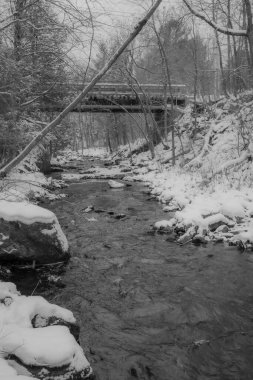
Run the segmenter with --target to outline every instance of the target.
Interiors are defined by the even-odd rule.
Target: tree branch
[[[220,26],[214,22],[214,21],[207,18],[205,14],[199,12],[191,6],[187,0],[183,0],[184,3],[193,15],[204,21],[208,24],[214,29],[218,32],[228,35],[238,36],[242,36],[246,37],[249,35],[248,34],[247,30],[241,29],[235,30],[237,29],[233,29],[226,27]]]

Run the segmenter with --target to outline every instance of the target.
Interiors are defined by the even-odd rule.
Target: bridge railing
[[[148,110],[163,110],[165,105],[165,89],[163,84],[140,84],[140,86],[123,83],[98,83],[93,88],[79,104],[78,109],[84,112],[95,112],[95,110],[101,110],[117,112],[122,112],[123,107],[132,112],[142,111],[143,106]],[[172,101],[176,105],[184,107],[187,101],[186,98],[186,86],[181,84],[174,84],[167,87],[167,106],[169,107]],[[60,91],[62,87],[64,96],[63,99],[62,104],[82,90],[86,85],[86,83],[74,82],[70,82],[64,83],[57,83],[57,87]],[[44,101],[44,106],[52,107],[53,103],[55,108],[62,108],[61,101],[53,101],[49,100]]]
[[[136,97],[136,92],[139,96],[143,97],[143,93],[148,97],[157,97],[164,98],[164,85],[158,84],[140,84],[140,88],[136,85],[131,86],[127,84],[121,83],[97,83],[94,87],[89,93],[87,97],[96,96],[96,95],[100,97],[113,95],[117,97],[118,96],[125,96]],[[181,84],[180,85],[172,84],[171,88],[167,87],[167,93],[169,98],[171,90],[173,97],[186,97],[186,86]],[[81,90],[86,84],[79,83],[75,83],[73,87],[77,90]]]

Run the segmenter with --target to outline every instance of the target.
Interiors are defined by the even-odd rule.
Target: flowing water
[[[71,184],[66,191],[68,198],[55,202],[49,206],[57,215],[70,243],[72,258],[63,277],[66,287],[51,295],[50,300],[72,310],[77,317],[81,327],[80,340],[98,380],[128,380],[133,379],[170,380],[204,380],[208,379],[227,380],[253,380],[253,255],[240,253],[237,249],[220,245],[209,245],[205,247],[198,247],[191,245],[180,246],[174,243],[166,241],[166,235],[155,235],[149,234],[153,222],[166,218],[159,204],[145,193],[143,185],[135,185],[121,189],[110,189],[106,181],[87,181],[79,184]],[[88,205],[93,205],[98,212],[83,212]]]

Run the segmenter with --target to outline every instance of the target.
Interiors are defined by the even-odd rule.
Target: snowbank
[[[132,174],[123,179],[147,182],[151,190],[151,195],[157,198],[164,206],[164,212],[175,212],[170,221],[161,221],[153,225],[155,229],[165,229],[171,226],[181,234],[185,233],[187,237],[204,236],[209,240],[221,240],[232,243],[239,243],[245,246],[253,246],[253,227],[251,221],[253,214],[253,196],[252,192],[253,174],[253,167],[252,163],[253,151],[252,118],[253,112],[253,91],[239,95],[237,98],[223,99],[207,111],[194,118],[190,107],[185,108],[183,116],[177,121],[175,146],[176,166],[172,167],[172,149],[164,150],[162,143],[155,147],[155,159],[151,160],[150,152],[148,151],[133,155],[131,163],[125,159],[124,164],[132,168]],[[127,158],[129,150],[127,146],[121,149]],[[170,146],[172,146],[170,134],[166,142]]]
[[[0,199],[4,200],[13,201],[26,201],[32,200],[34,201],[43,197],[53,200],[64,197],[63,193],[59,195],[50,192],[49,188],[53,188],[60,187],[57,181],[52,179],[51,177],[47,178],[43,174],[39,172],[36,162],[40,153],[40,148],[38,147],[33,150],[28,156],[3,179],[0,179]]]
[[[50,369],[66,366],[74,373],[85,371],[90,374],[91,372],[90,366],[81,348],[66,326],[51,326],[34,328],[32,321],[35,316],[39,316],[45,319],[52,317],[60,318],[69,323],[75,323],[75,319],[71,311],[55,305],[51,304],[41,297],[35,296],[26,297],[21,295],[16,289],[15,284],[0,282],[0,325],[1,323],[0,348],[1,355],[0,362],[0,378],[8,380],[20,380],[31,379],[31,377],[19,376],[11,361],[6,361],[10,355],[15,360],[16,357],[21,365],[28,369],[32,366]]]

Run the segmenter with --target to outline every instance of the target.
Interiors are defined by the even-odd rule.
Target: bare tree
[[[252,11],[252,7],[251,0],[242,0],[242,4],[245,8],[246,19],[246,23],[245,28],[230,28],[231,24],[225,25],[227,26],[220,25],[212,18],[207,16],[207,14],[203,12],[199,12],[190,2],[189,0],[183,0],[184,3],[190,11],[193,14],[200,19],[204,21],[209,25],[216,31],[226,35],[235,36],[240,36],[246,38],[248,41],[249,45],[250,61],[251,73],[253,73],[253,28]]]

